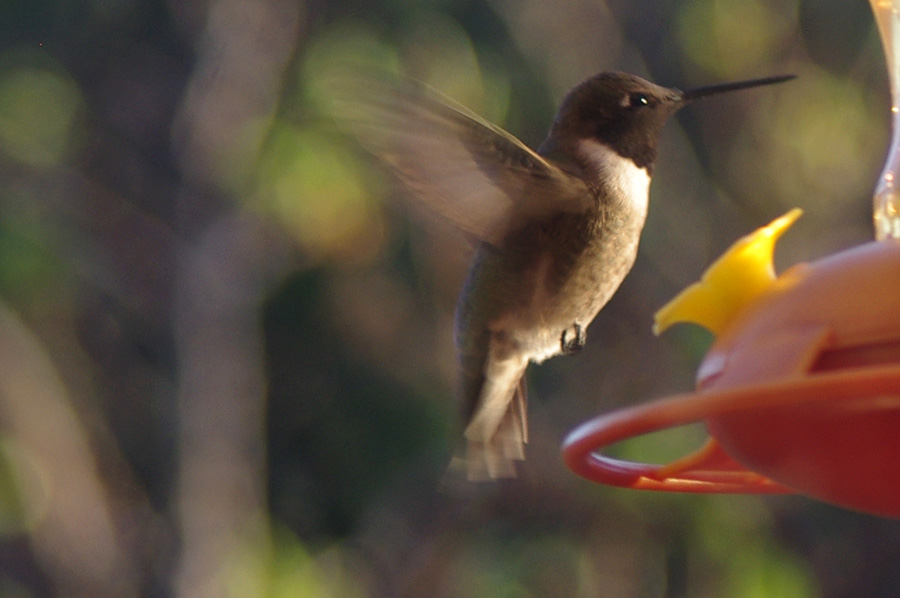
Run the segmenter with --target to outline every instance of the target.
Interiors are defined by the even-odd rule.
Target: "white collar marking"
[[[645,218],[648,207],[650,177],[646,168],[640,168],[631,159],[623,157],[605,144],[590,139],[580,141],[579,150],[594,175],[605,181],[609,190],[623,198]]]

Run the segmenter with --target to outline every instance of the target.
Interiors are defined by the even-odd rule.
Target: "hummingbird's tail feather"
[[[527,396],[524,375],[528,360],[523,357],[498,361],[488,359],[477,407],[465,431],[466,447],[464,462],[467,477],[471,480],[516,477],[514,462],[525,458],[524,446],[527,441]]]

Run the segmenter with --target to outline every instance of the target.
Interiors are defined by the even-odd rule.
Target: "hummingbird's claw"
[[[582,326],[576,322],[572,327],[574,330],[575,336],[572,340],[567,339],[569,329],[564,329],[561,335],[560,341],[562,354],[568,355],[580,352],[584,347],[586,343],[586,332]]]

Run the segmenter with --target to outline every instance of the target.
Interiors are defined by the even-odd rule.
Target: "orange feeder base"
[[[800,493],[852,509],[900,519],[900,243],[887,241],[868,244],[787,270],[723,327],[699,368],[697,392],[678,395],[603,415],[581,425],[566,438],[562,452],[567,466],[581,476],[605,484],[638,489],[706,493]],[[698,452],[664,466],[621,461],[601,454],[605,447],[626,439],[693,422],[705,422],[711,438]]]

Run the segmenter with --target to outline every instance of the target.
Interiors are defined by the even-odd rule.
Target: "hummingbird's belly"
[[[605,217],[593,219],[570,215],[559,216],[550,226],[540,225],[524,230],[500,251],[485,245],[477,256],[461,298],[457,314],[457,345],[463,353],[475,351],[487,333],[499,354],[524,356],[538,363],[563,351],[563,331],[573,340],[578,327],[584,331],[615,292],[635,260],[642,219],[627,213],[612,216],[606,212]]]
[[[598,313],[614,294],[632,266],[637,252],[623,247],[614,248],[606,247],[604,251],[578,259],[567,269],[549,257],[540,263],[534,273],[532,299],[508,319],[504,318],[494,323],[510,332],[514,339],[514,343],[531,356],[532,361],[539,362],[562,352],[562,336],[564,331],[574,335],[574,325],[586,329]]]
[[[616,227],[607,227],[599,234],[595,232],[579,251],[555,253],[545,271],[538,273],[538,285],[540,289],[536,296],[546,319],[577,320],[586,325],[611,298],[631,268],[636,258],[639,233],[621,223]]]

